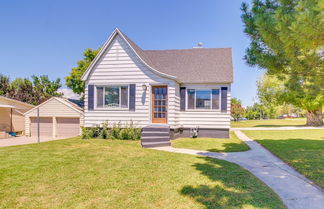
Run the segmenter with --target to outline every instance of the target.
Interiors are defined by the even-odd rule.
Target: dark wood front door
[[[167,86],[153,86],[152,89],[152,123],[167,123],[167,115],[168,97]]]

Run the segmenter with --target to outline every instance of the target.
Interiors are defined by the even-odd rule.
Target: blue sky
[[[78,0],[35,0],[25,1],[11,0],[0,3],[0,73],[7,75],[12,79],[19,77],[29,77],[33,75],[48,75],[52,79],[59,77],[65,83],[64,78],[82,57],[82,52],[87,48],[99,49],[115,27],[119,28],[143,49],[182,49],[191,48],[199,42],[203,42],[203,46],[207,48],[216,47],[233,47],[233,60],[235,72],[235,80],[232,90],[232,95],[242,100],[243,105],[251,105],[256,95],[256,79],[263,74],[261,70],[247,66],[243,60],[244,52],[250,42],[243,32],[243,25],[240,18],[241,13],[240,8],[242,1],[238,0],[206,0],[202,1],[192,0],[121,0],[117,1],[99,0],[88,1]]]

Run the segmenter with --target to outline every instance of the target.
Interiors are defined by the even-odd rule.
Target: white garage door
[[[51,137],[52,137],[53,126],[52,119],[51,117],[41,117],[39,118],[40,132],[40,136]],[[38,125],[37,124],[37,119],[36,117],[32,117],[31,120],[31,135],[35,137],[36,136],[37,136]]]
[[[80,135],[80,119],[78,118],[68,118],[58,117],[57,120],[57,137],[61,138],[64,137],[71,137]]]

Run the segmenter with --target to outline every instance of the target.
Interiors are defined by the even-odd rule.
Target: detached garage
[[[77,136],[81,134],[81,126],[83,126],[83,111],[81,107],[67,99],[56,97],[52,97],[52,98],[41,104],[35,107],[29,111],[25,113],[25,130],[26,136],[36,137],[38,134],[38,130],[41,137],[65,138],[70,137]],[[39,129],[37,128],[39,123]]]

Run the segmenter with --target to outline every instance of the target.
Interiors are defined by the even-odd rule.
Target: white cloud
[[[62,89],[58,89],[59,94],[60,93],[63,93],[63,97],[71,99],[80,99],[80,95],[73,92],[71,89],[67,88],[60,88]]]

